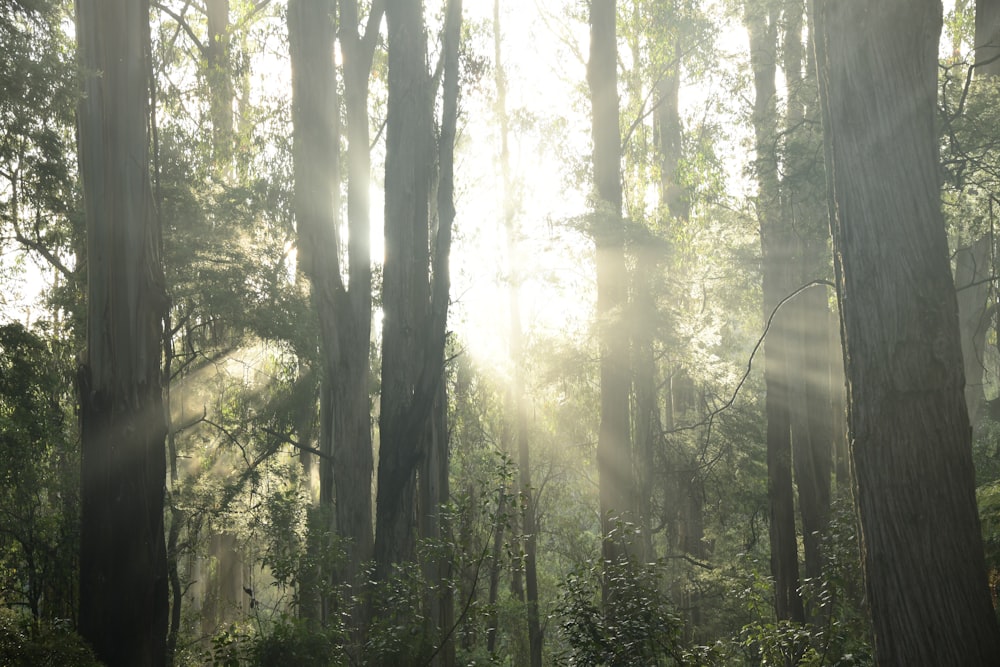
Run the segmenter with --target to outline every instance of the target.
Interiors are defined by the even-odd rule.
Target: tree
[[[867,589],[878,665],[994,665],[1000,663],[1000,636],[989,596],[975,495],[968,414],[966,410],[956,302],[939,195],[938,148],[935,121],[938,40],[942,22],[940,2],[895,0],[876,4],[817,2],[822,71],[821,90],[837,214],[834,224],[835,259],[848,384],[852,454]]]
[[[420,392],[421,371],[431,365],[427,341],[430,298],[426,250],[429,246],[429,211],[433,162],[431,81],[426,69],[427,53],[422,1],[418,0],[388,0],[385,8],[388,31],[388,82],[386,166],[385,262],[383,272],[383,308],[382,381],[375,549],[377,576],[387,578],[393,564],[412,559],[413,547],[415,475],[433,397]]]
[[[628,300],[624,229],[622,220],[621,147],[617,82],[617,21],[615,0],[592,0],[590,7],[590,58],[587,72],[592,108],[593,167],[595,208],[591,231],[596,249],[597,293],[597,320],[600,355],[600,422],[597,450],[600,491],[601,530],[603,538],[602,554],[606,564],[622,557],[619,540],[612,539],[617,523],[634,508],[630,495],[632,468],[630,441],[630,373],[628,339],[624,332],[624,313]]]
[[[755,93],[753,119],[755,138],[755,166],[759,189],[756,205],[759,222],[763,267],[762,287],[765,318],[769,317],[792,292],[790,233],[784,228],[780,207],[780,186],[776,147],[778,137],[775,77],[780,6],[774,2],[759,5],[747,2],[745,12],[745,20],[749,34]],[[804,611],[798,591],[799,579],[792,479],[792,424],[789,349],[793,339],[786,312],[777,312],[764,344],[765,366],[768,491],[770,518],[771,571],[775,585],[775,611],[779,619],[804,621]]]
[[[168,307],[160,257],[159,230],[153,213],[148,162],[149,76],[149,40],[148,3],[144,0],[81,0],[77,4],[77,39],[85,86],[78,113],[79,156],[87,226],[88,309],[86,354],[78,368],[82,449],[80,597],[80,629],[100,659],[112,666],[163,665],[167,619],[167,584],[164,533],[165,429],[159,367],[162,319]]]
[[[371,486],[373,467],[369,390],[369,354],[371,319],[371,270],[367,200],[357,202],[359,181],[367,186],[367,117],[357,118],[357,97],[365,104],[367,87],[357,91],[358,73],[350,69],[350,151],[349,210],[348,283],[344,281],[341,268],[342,244],[339,231],[340,173],[340,116],[334,59],[334,2],[291,2],[288,12],[293,78],[293,98],[295,195],[300,267],[310,280],[313,303],[319,318],[323,366],[320,408],[320,451],[325,454],[320,473],[320,504],[329,508],[338,534],[344,538],[347,550],[346,569],[339,577],[343,583],[357,584],[361,564],[372,557]],[[362,46],[353,44],[344,51],[350,53],[352,67],[368,71]]]
[[[524,537],[524,559],[525,595],[530,662],[531,667],[542,667],[542,634],[538,604],[536,491],[532,487],[531,460],[525,380],[524,334],[521,319],[520,282],[523,278],[519,253],[520,226],[517,219],[518,204],[511,174],[509,143],[510,123],[507,106],[507,80],[502,58],[502,34],[500,20],[500,0],[493,0],[493,30],[495,63],[496,111],[499,123],[501,186],[503,225],[507,252],[509,328],[508,337],[508,352],[513,376],[508,397],[508,420],[512,424],[513,439],[516,444],[519,494],[521,499],[521,524]],[[495,586],[491,583],[491,592],[495,603]]]

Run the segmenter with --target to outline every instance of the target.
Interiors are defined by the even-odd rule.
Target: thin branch
[[[308,452],[327,460],[333,460],[332,456],[323,452],[318,449],[301,443],[291,438],[290,435],[281,433],[262,426],[261,430],[265,433],[277,439],[282,444],[288,444],[302,451]]]
[[[155,8],[174,19],[194,43],[203,57],[206,56],[208,49],[200,40],[182,15],[176,13],[161,3],[154,2],[150,4]],[[188,6],[186,3],[185,10]]]
[[[705,419],[693,424],[680,426],[660,432],[664,435],[697,429],[706,426],[711,429],[715,417],[733,405],[740,391],[751,373],[753,360],[761,347],[777,313],[782,306],[809,288],[820,285],[824,285],[836,289],[834,283],[825,279],[816,279],[801,286],[780,300],[769,315],[763,332],[754,346],[748,359],[746,369],[729,399],[719,407],[712,410]]]

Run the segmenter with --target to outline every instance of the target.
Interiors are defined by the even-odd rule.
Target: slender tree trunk
[[[383,329],[382,382],[375,552],[377,578],[386,580],[393,564],[412,559],[414,551],[414,504],[415,474],[421,454],[421,442],[432,396],[419,396],[417,392],[421,368],[426,362],[430,294],[427,261],[430,190],[433,165],[431,99],[422,4],[421,0],[387,0],[386,8],[388,31],[388,111],[385,189],[385,257],[383,279]],[[418,413],[415,409],[417,401],[427,404]]]
[[[524,565],[526,616],[529,644],[529,659],[531,667],[542,667],[542,634],[539,614],[537,570],[537,535],[535,493],[532,484],[525,381],[523,333],[520,309],[520,282],[522,278],[519,257],[519,227],[516,217],[518,206],[511,180],[508,142],[509,134],[509,123],[506,105],[506,74],[503,66],[499,0],[493,0],[493,30],[496,70],[497,110],[501,139],[500,162],[502,177],[503,222],[508,258],[509,356],[513,375],[509,398],[508,413],[512,420],[518,460],[518,481],[525,549]]]
[[[819,582],[823,570],[822,537],[826,530],[830,514],[833,436],[828,365],[829,343],[826,339],[828,318],[826,285],[815,285],[795,297],[787,306],[789,325],[789,383],[792,388],[792,436],[794,469],[802,527],[806,577]],[[795,249],[798,262],[796,278],[788,287],[795,289],[828,274],[829,236],[825,182],[809,178],[814,166],[812,144],[822,138],[808,133],[813,124],[807,122],[807,109],[816,110],[815,88],[806,85],[804,52],[802,41],[805,0],[793,0],[784,4],[783,58],[787,95],[787,107],[784,122],[784,182],[782,186],[782,231],[787,237],[787,246]]]
[[[975,29],[975,59],[976,75],[982,77],[991,77],[1000,76],[1000,0],[976,0]]]
[[[988,314],[991,266],[991,252],[992,236],[987,230],[969,246],[958,249],[956,256],[955,281],[957,293],[961,339],[965,378],[965,397],[971,425],[976,426],[980,408],[985,398],[984,392],[985,362],[984,355],[989,318]]]
[[[975,230],[976,240],[956,252],[955,282],[958,293],[959,318],[965,375],[965,395],[971,425],[977,426],[980,408],[984,400],[984,354],[987,330],[989,325],[988,306],[990,287],[992,234],[990,230]],[[996,0],[977,0],[975,7],[975,26],[974,43],[975,75],[977,80],[987,80],[1000,76],[1000,3]]]
[[[622,212],[621,158],[617,82],[617,33],[615,0],[593,0],[590,4],[590,54],[588,76],[592,107],[593,162],[596,203],[592,231],[596,247],[597,315],[599,330],[601,406],[597,452],[602,530],[602,557],[607,564],[627,555],[612,537],[617,521],[628,516],[633,508],[629,408],[630,375],[628,345],[623,319],[628,299]],[[603,592],[606,609],[613,610],[606,581]]]
[[[232,170],[234,153],[234,119],[233,104],[235,96],[230,59],[230,45],[231,39],[229,18],[230,0],[206,0],[205,8],[207,20],[207,40],[204,53],[206,64],[206,79],[209,91],[210,115],[212,126],[212,143],[215,166],[221,175],[228,176]]]
[[[938,43],[943,9],[937,0],[891,0],[879,3],[822,2],[817,20],[826,55],[820,89],[829,134],[837,211],[834,238],[849,393],[852,452],[868,597],[872,616],[876,658],[879,665],[1000,665],[1000,635],[989,595],[975,495],[968,414],[965,405],[957,307],[939,195],[938,142],[935,121]]]
[[[493,539],[490,556],[489,585],[487,603],[487,614],[486,629],[487,651],[492,658],[495,654],[499,617],[497,605],[498,601],[502,551],[504,540],[505,517],[508,494],[505,486],[501,486],[498,497],[497,512],[493,528]]]
[[[804,621],[804,612],[799,594],[798,558],[792,481],[791,404],[792,394],[789,382],[788,353],[791,342],[787,310],[776,314],[764,343],[766,396],[768,492],[770,511],[771,572],[775,582],[775,608],[778,619]],[[776,2],[761,6],[750,3],[746,7],[746,21],[749,34],[755,85],[754,122],[757,178],[759,184],[758,211],[763,259],[763,297],[765,318],[769,317],[781,301],[791,293],[789,271],[792,258],[786,230],[782,229],[779,199],[779,181],[776,156],[777,122],[775,75],[777,28],[779,8]]]
[[[80,632],[109,667],[164,665],[168,616],[167,575],[164,524],[164,487],[166,479],[165,422],[160,379],[160,348],[163,318],[168,305],[164,288],[159,239],[150,190],[148,140],[149,100],[149,14],[146,0],[78,0],[76,33],[85,85],[78,112],[79,155],[87,228],[88,320],[86,356],[78,367],[82,448],[80,597]]]

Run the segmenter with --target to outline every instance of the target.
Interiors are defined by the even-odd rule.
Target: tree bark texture
[[[596,252],[598,341],[600,352],[600,371],[601,403],[597,452],[603,544],[602,555],[605,562],[616,560],[624,555],[612,537],[618,520],[633,511],[629,408],[630,378],[628,341],[624,331],[624,314],[628,299],[622,209],[621,158],[617,83],[616,0],[593,0],[590,4],[590,53],[587,73],[592,105],[593,166],[596,206],[592,228]],[[605,604],[609,603],[605,589]]]
[[[956,298],[948,260],[948,247],[940,204],[935,106],[938,43],[943,16],[939,0],[893,0],[876,4],[821,1],[818,20],[827,58],[821,65],[821,91],[830,142],[837,215],[833,231],[848,385],[853,461],[867,591],[872,616],[876,658],[879,665],[1000,665],[1000,635],[989,595],[975,495],[969,424],[963,393],[963,377]]]
[[[798,591],[799,579],[792,479],[792,388],[789,382],[789,351],[792,344],[788,310],[776,312],[764,343],[766,397],[765,401],[768,481],[770,520],[771,571],[775,584],[775,609],[778,619],[804,621],[804,611]],[[779,7],[776,2],[762,5],[747,3],[745,19],[750,37],[751,61],[754,75],[755,93],[753,120],[755,134],[756,168],[759,190],[757,202],[762,252],[764,318],[769,318],[779,303],[792,292],[791,267],[793,256],[789,241],[789,230],[785,229],[781,218],[780,187],[776,153],[777,123],[775,72],[776,68]]]
[[[288,15],[293,75],[293,137],[296,217],[298,226],[300,267],[310,280],[313,303],[319,318],[323,364],[320,409],[320,450],[327,455],[320,460],[320,504],[331,507],[337,534],[344,538],[347,557],[336,579],[352,585],[358,584],[362,564],[373,556],[371,490],[373,463],[369,387],[369,354],[371,318],[371,276],[368,228],[367,193],[359,200],[357,179],[368,185],[367,130],[359,132],[356,119],[349,116],[349,283],[345,284],[341,270],[341,241],[339,233],[340,129],[334,50],[334,0],[291,0]],[[367,98],[367,89],[355,91],[356,79],[352,76],[351,95]],[[364,140],[364,152],[359,157],[357,143]],[[354,609],[355,621],[360,621],[360,610]]]
[[[383,272],[383,329],[382,384],[375,554],[377,579],[389,576],[393,564],[412,559],[414,547],[414,476],[422,456],[428,422],[442,377],[449,288],[448,258],[454,214],[450,175],[444,165],[451,164],[457,103],[458,82],[446,76],[438,160],[442,166],[436,230],[430,250],[430,208],[435,159],[433,116],[433,82],[428,72],[423,7],[421,0],[388,0],[385,13],[388,26],[388,78],[386,174],[385,257]]]
[[[168,611],[164,524],[165,446],[166,427],[160,383],[160,347],[163,317],[167,307],[160,253],[159,231],[153,212],[148,163],[149,82],[149,14],[146,0],[78,0],[76,32],[85,88],[78,112],[79,155],[87,229],[88,315],[86,356],[79,368],[80,413],[82,448],[80,599],[80,631],[102,661],[113,667],[163,665],[165,660]]]
[[[448,296],[450,284],[449,261],[451,230],[455,215],[454,200],[454,146],[457,129],[459,86],[459,50],[461,38],[462,0],[447,0],[443,43],[442,98],[442,118],[438,130],[438,179],[436,191],[437,221],[434,252],[431,257],[432,284],[428,360],[440,377],[444,369],[443,344],[446,336]],[[443,540],[451,541],[451,525],[446,513],[441,511],[450,498],[449,473],[449,433],[447,416],[448,398],[445,384],[440,378],[433,383],[434,401],[425,428],[422,463],[419,474],[421,500],[419,524],[421,538],[439,542]],[[446,556],[434,556],[423,564],[428,588],[425,598],[426,616],[435,647],[431,663],[437,667],[452,667],[456,661],[454,634],[454,596],[452,586],[452,560]],[[424,368],[421,373],[427,373],[431,368]],[[418,382],[418,391],[424,390]]]

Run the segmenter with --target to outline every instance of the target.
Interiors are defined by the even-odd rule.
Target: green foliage
[[[991,573],[991,577],[995,578],[1000,570],[1000,482],[995,482],[977,488],[977,497],[986,558],[987,566]]]
[[[35,623],[8,610],[2,610],[0,614],[0,664],[9,667],[100,667],[101,665],[81,638],[69,629],[66,623],[53,624]]]
[[[343,649],[343,638],[330,630],[319,629],[295,618],[283,617],[271,630],[268,634],[260,636],[254,643],[250,665],[254,667],[283,667],[287,665],[298,667],[337,667],[348,664]]]
[[[631,665],[673,665],[682,663],[680,647],[681,623],[663,589],[662,566],[657,564],[641,565],[628,557],[602,565],[596,562],[585,570],[571,573],[562,584],[562,594],[554,615],[560,619],[559,631],[569,647],[559,657],[561,664],[593,667],[604,665],[611,667]],[[602,585],[606,590],[602,604]]]
[[[64,387],[61,369],[44,340],[18,324],[0,325],[0,588],[2,604],[24,606],[36,618],[71,618],[75,612],[73,601],[75,562],[78,541],[78,476],[79,454],[72,440],[62,405]]]

